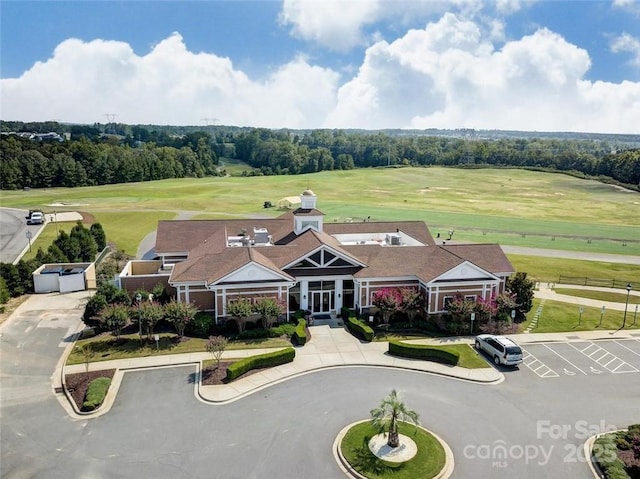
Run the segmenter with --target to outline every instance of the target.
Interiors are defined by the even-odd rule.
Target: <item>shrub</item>
[[[111,383],[111,378],[101,377],[93,380],[89,385],[84,400],[82,409],[85,411],[90,411],[94,410],[102,404],[104,400],[109,387]]]
[[[188,335],[192,335],[197,337],[206,338],[210,335],[211,330],[214,320],[212,314],[204,312],[197,312],[193,320],[185,325],[185,329]]]
[[[594,458],[603,472],[606,479],[628,479],[629,475],[625,471],[623,462],[618,458],[617,454],[616,443],[617,434],[607,434],[598,438],[593,445],[593,454]]]
[[[303,319],[299,319],[292,338],[296,341],[298,345],[302,346],[302,345],[306,344],[307,339],[306,328],[306,321]]]
[[[237,378],[249,371],[253,369],[276,366],[294,361],[295,355],[295,351],[292,347],[281,350],[267,353],[246,358],[231,364],[227,369],[227,379],[232,380]]]
[[[350,309],[345,307],[342,307],[341,310],[341,317],[345,324],[351,315],[352,314]]]
[[[362,339],[366,341],[373,341],[374,333],[373,329],[363,322],[359,320],[354,317],[349,317],[345,322],[348,328],[353,334]]]
[[[257,328],[255,329],[247,329],[242,332],[235,337],[238,339],[262,339],[270,337],[270,331],[263,328]]]
[[[455,365],[458,363],[459,358],[458,354],[444,350],[425,345],[403,343],[395,341],[390,341],[388,350],[389,354],[395,356],[432,361],[446,364]]]
[[[285,334],[289,338],[293,337],[296,327],[296,326],[290,323],[285,323],[278,326],[274,327],[269,330],[271,337],[279,337]]]

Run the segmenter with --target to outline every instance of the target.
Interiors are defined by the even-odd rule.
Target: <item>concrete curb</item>
[[[198,381],[197,395],[199,400],[209,404],[220,405],[229,404],[243,398],[280,383],[306,375],[332,369],[347,368],[380,368],[409,371],[443,377],[450,379],[481,384],[494,385],[502,383],[505,379],[504,375],[499,372],[500,376],[497,380],[486,381],[478,379],[465,378],[453,375],[407,367],[369,364],[344,364],[342,365],[330,365],[312,368],[289,375],[252,388],[227,399],[219,400],[209,398],[202,388],[215,388],[219,386],[204,386]]]
[[[369,364],[352,364],[330,365],[313,368],[287,375],[281,378],[270,381],[224,399],[219,400],[211,398],[205,388],[217,388],[221,386],[204,386],[201,381],[202,361],[189,361],[177,362],[169,364],[140,367],[133,366],[129,368],[117,368],[104,401],[102,405],[94,411],[88,412],[80,412],[64,386],[65,368],[64,363],[73,348],[69,348],[59,361],[64,365],[54,373],[54,378],[60,378],[62,391],[55,393],[60,403],[70,416],[75,419],[88,419],[101,416],[109,412],[117,396],[118,391],[125,373],[132,371],[141,371],[177,367],[192,366],[196,368],[194,392],[196,399],[204,403],[214,405],[222,405],[229,404],[277,384],[309,374],[337,368],[382,368],[409,371],[443,377],[451,379],[490,385],[500,384],[506,379],[501,372],[496,380],[485,380],[461,377],[455,375],[406,367]]]
[[[365,420],[357,421],[346,426],[338,433],[332,447],[333,455],[341,470],[348,476],[357,479],[368,479],[367,477],[360,474],[352,467],[343,455],[340,447],[342,440],[350,428],[358,424],[369,422],[366,418]],[[445,454],[445,463],[442,469],[433,479],[448,479],[453,472],[455,464],[453,453],[450,447],[443,439],[433,432],[421,426],[416,426],[432,435],[443,447]]]

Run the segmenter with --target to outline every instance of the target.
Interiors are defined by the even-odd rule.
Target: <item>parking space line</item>
[[[588,374],[585,372],[577,366],[570,361],[554,350],[545,344],[544,345],[545,347],[558,356],[565,361],[570,364],[583,374],[586,375]],[[573,348],[576,349],[578,348]]]
[[[586,354],[586,351],[593,346],[595,345],[592,343],[589,344],[584,348],[580,351]]]
[[[533,372],[541,378],[559,377],[559,374],[550,368],[545,364],[530,353],[529,351],[523,350],[526,356],[523,355],[523,364]],[[533,361],[526,362],[532,357]],[[539,365],[534,366],[537,362]],[[542,372],[538,372],[538,371],[542,369]]]
[[[638,356],[640,356],[640,353],[637,352],[620,343],[619,341],[615,340],[614,341],[615,343],[624,348],[628,350],[634,354]]]
[[[614,358],[610,360],[610,361],[603,365],[605,368],[609,366],[608,365],[617,360],[619,360],[623,362],[625,362],[616,357],[614,357]]]
[[[601,366],[613,373],[634,372],[640,371],[632,365],[628,363],[620,358],[609,352],[600,346],[593,343],[589,346],[581,350],[581,349],[575,346],[570,343],[566,343],[571,347],[582,353]],[[603,355],[597,360],[591,357],[599,351],[603,351],[606,353]],[[604,364],[600,362],[603,358],[607,357],[608,355],[612,356],[614,359]],[[616,360],[620,361],[619,365],[613,369],[608,367],[609,364]],[[598,349],[590,354],[586,354],[585,352],[590,346],[594,346]],[[619,368],[626,365],[632,370],[618,371]]]

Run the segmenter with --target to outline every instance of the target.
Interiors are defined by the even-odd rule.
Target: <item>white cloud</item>
[[[344,82],[336,71],[311,64],[303,55],[277,67],[268,77],[256,81],[235,67],[230,59],[207,53],[191,53],[178,33],[157,43],[147,54],[137,55],[127,43],[99,40],[84,42],[73,38],[60,43],[49,60],[38,62],[19,78],[1,80],[0,95],[3,119],[31,121],[56,120],[85,123],[104,122],[106,113],[117,114],[116,120],[124,123],[203,124],[205,118],[217,118],[220,124],[281,128],[459,128],[636,133],[640,120],[640,82],[594,82],[584,79],[591,65],[589,54],[548,29],[540,29],[531,35],[494,45],[492,34],[478,23],[449,13],[420,29],[411,29],[393,42],[379,41],[367,48],[361,64],[354,73],[342,72],[348,78]],[[611,47],[623,52],[637,47],[634,37],[620,37]]]
[[[625,33],[613,39],[611,43],[611,50],[615,53],[624,52],[628,52],[632,54],[632,58],[630,63],[636,66],[640,67],[640,39],[626,33]]]
[[[417,21],[425,21],[435,15],[440,15],[448,11],[454,11],[466,18],[474,18],[487,6],[482,0],[328,0],[284,0],[280,16],[281,24],[291,26],[291,33],[297,37],[335,51],[344,52],[360,45],[380,40],[378,31],[369,31],[368,27],[375,28],[376,22],[384,21],[388,25],[400,26],[413,24]],[[497,7],[506,14],[519,10],[522,2],[518,0],[497,0]]]
[[[117,121],[129,123],[184,124],[201,124],[203,118],[217,117],[221,123],[271,127],[310,127],[319,124],[332,106],[339,75],[331,70],[310,65],[302,58],[298,58],[280,68],[263,81],[254,81],[233,67],[231,60],[211,54],[189,52],[179,34],[173,34],[153,47],[147,55],[137,56],[128,44],[121,42],[96,40],[89,42],[73,39],[62,42],[48,61],[37,63],[18,79],[2,79],[1,90],[2,116],[7,119],[24,120],[44,120],[56,118],[63,121],[91,123],[104,120],[104,113],[116,113]]]
[[[362,44],[365,38],[361,28],[365,25],[373,22],[378,18],[379,10],[379,0],[329,0],[325,1],[303,0],[284,0],[280,17],[281,24],[292,25],[292,33],[296,36],[306,40],[310,40],[335,51],[346,51],[356,45]]]
[[[640,16],[640,3],[636,0],[613,0],[613,5],[615,8],[619,8]]]
[[[328,116],[325,126],[342,127],[396,128],[401,127],[430,128],[489,128],[552,131],[636,132],[640,121],[640,83],[626,82],[619,84],[590,81],[583,79],[591,64],[588,52],[569,43],[559,35],[543,28],[531,35],[509,42],[498,50],[484,38],[479,27],[474,22],[462,20],[451,14],[445,14],[438,22],[429,24],[424,30],[412,30],[392,43],[380,42],[369,48],[357,75],[339,89],[336,109]]]

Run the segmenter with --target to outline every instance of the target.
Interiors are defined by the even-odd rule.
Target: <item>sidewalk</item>
[[[112,405],[125,372],[139,369],[188,365],[197,366],[195,393],[197,398],[207,403],[222,404],[231,402],[269,386],[301,375],[324,369],[338,367],[379,367],[396,368],[440,375],[457,379],[487,384],[498,384],[504,380],[503,374],[488,363],[488,368],[469,369],[426,361],[398,358],[387,354],[388,342],[362,342],[342,328],[331,328],[327,326],[311,326],[311,340],[304,346],[296,348],[296,356],[294,362],[260,371],[226,385],[202,386],[199,379],[203,360],[211,359],[211,354],[204,352],[167,355],[89,363],[89,370],[117,369],[104,405],[95,413],[81,417],[93,417],[107,413]],[[640,339],[640,330],[612,331],[596,331],[508,335],[518,343],[525,344],[540,342],[609,339]],[[461,337],[406,340],[411,343],[440,345],[455,344],[473,344],[474,337]],[[274,349],[228,350],[223,355],[223,359],[237,359],[267,352]],[[55,382],[67,374],[85,371],[85,364],[63,366],[62,374],[53,376]],[[77,413],[66,408],[72,416],[80,417]]]
[[[65,406],[70,415],[77,417],[96,417],[109,411],[115,398],[124,373],[128,371],[149,368],[189,365],[197,366],[196,397],[205,402],[219,404],[231,402],[269,386],[301,375],[328,368],[339,367],[381,367],[396,368],[440,375],[457,379],[489,384],[497,384],[504,380],[503,374],[488,364],[488,368],[470,369],[425,361],[393,357],[387,354],[388,342],[363,342],[354,337],[343,328],[331,328],[327,326],[311,326],[311,340],[304,346],[296,348],[296,356],[293,362],[260,371],[226,385],[202,386],[199,379],[202,360],[212,359],[208,352],[178,354],[95,362],[89,363],[89,371],[117,369],[104,404],[95,414],[81,415]],[[85,364],[67,366],[62,364],[60,374],[52,375],[54,391],[62,387],[62,379],[65,375],[85,371]],[[275,349],[226,350],[222,359],[238,359],[274,350]],[[472,338],[461,338],[460,343],[472,343]],[[61,359],[66,362],[67,352]]]
[[[625,302],[611,302],[586,298],[574,296],[559,294],[546,283],[540,282],[539,289],[534,292],[535,298],[552,300],[557,301],[591,307],[600,308],[604,305],[607,310],[625,311]],[[627,290],[621,289],[570,285],[555,284],[555,287],[562,288],[579,289],[593,291],[610,292],[625,295]],[[631,290],[629,296],[640,296],[640,291]],[[627,310],[633,311],[634,306],[630,306]]]

